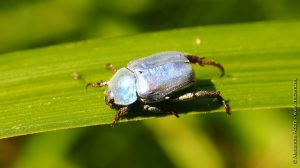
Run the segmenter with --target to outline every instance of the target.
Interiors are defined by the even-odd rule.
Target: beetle
[[[185,93],[178,96],[174,96],[175,93],[192,85],[195,81],[195,76],[191,65],[192,63],[200,65],[200,66],[209,65],[216,67],[221,71],[221,76],[224,76],[224,69],[222,65],[212,60],[209,60],[204,57],[197,56],[174,51],[168,51],[155,54],[140,59],[134,60],[128,63],[127,66],[117,70],[112,64],[108,64],[108,67],[112,69],[115,74],[113,76],[109,81],[102,80],[95,83],[87,83],[86,88],[91,87],[100,88],[98,87],[108,86],[107,90],[105,90],[104,95],[105,101],[107,105],[118,110],[113,121],[112,126],[116,125],[119,118],[126,114],[135,102],[142,102],[144,111],[157,112],[164,112],[179,117],[179,115],[175,112],[166,111],[155,106],[155,103],[164,101],[175,102],[191,100],[202,97],[206,97],[217,98],[224,107],[227,114],[230,115],[230,107],[221,95],[219,91],[209,91],[201,90]]]

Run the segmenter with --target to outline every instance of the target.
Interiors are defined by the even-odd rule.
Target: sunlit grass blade
[[[244,110],[292,108],[293,84],[293,79],[299,77],[300,71],[300,22],[289,22],[275,23],[253,23],[237,25],[223,25],[175,30],[137,35],[133,36],[105,39],[92,40],[18,52],[0,55],[0,138],[8,137],[68,128],[80,127],[93,125],[110,124],[116,111],[105,105],[103,98],[103,89],[98,90],[90,89],[85,93],[85,81],[94,82],[101,79],[109,80],[113,73],[105,68],[106,63],[112,63],[117,67],[123,67],[131,60],[162,51],[180,51],[208,57],[221,63],[225,68],[226,73],[223,78],[219,78],[219,73],[216,69],[209,67],[195,67],[197,77],[200,81],[199,87],[205,89],[214,88],[220,91],[224,98],[229,100],[233,113]],[[198,114],[202,112],[224,112],[224,108],[210,104],[197,101],[196,103],[189,103],[188,107],[181,104],[186,111],[180,115]],[[138,115],[129,121],[157,117],[155,116],[147,117]],[[78,80],[74,80],[71,74],[76,72],[82,77]]]

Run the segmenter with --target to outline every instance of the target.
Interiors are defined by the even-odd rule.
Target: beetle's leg
[[[108,84],[107,81],[100,80],[99,82],[93,83],[87,83],[86,88],[87,89],[89,87],[93,87],[97,88],[105,86]]]
[[[170,99],[170,101],[175,102],[182,101],[186,101],[191,100],[202,97],[206,97],[217,98],[224,107],[227,114],[229,115],[231,114],[230,110],[230,106],[227,103],[222,96],[221,96],[219,91],[205,91],[201,90],[201,91],[190,92],[182,95],[178,97]]]
[[[161,112],[174,115],[175,116],[178,118],[179,118],[179,116],[176,112],[170,111],[166,111],[161,109],[157,107],[151,106],[147,104],[145,105],[143,106],[145,107],[143,107],[145,111],[154,112]]]
[[[196,63],[201,66],[208,65],[210,65],[218,68],[221,72],[220,78],[221,77],[223,76],[225,71],[224,70],[223,66],[222,65],[218,63],[213,60],[208,60],[204,57],[194,56],[195,55],[186,54],[185,57],[192,63]]]
[[[106,66],[108,68],[112,70],[114,74],[117,70],[111,63],[107,63]]]
[[[121,107],[116,114],[113,122],[111,125],[114,127],[117,123],[120,118],[126,114],[127,114],[128,110],[128,106],[124,106],[126,107]]]

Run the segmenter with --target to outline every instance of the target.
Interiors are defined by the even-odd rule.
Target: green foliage
[[[9,137],[53,130],[111,123],[116,111],[106,106],[102,98],[104,89],[97,90],[91,89],[85,92],[84,88],[85,84],[83,81],[93,82],[102,79],[108,80],[112,74],[104,65],[109,62],[118,67],[125,66],[128,61],[158,52],[173,50],[202,55],[217,60],[226,68],[226,77],[218,78],[219,72],[212,68],[195,67],[197,77],[200,81],[199,86],[205,89],[214,88],[221,91],[222,95],[229,100],[233,113],[244,110],[292,108],[292,80],[299,75],[300,51],[300,44],[298,40],[300,36],[300,22],[275,22],[273,23],[256,23],[226,26],[213,26],[176,30],[138,35],[126,37],[92,40],[6,54],[0,55],[0,138]],[[198,105],[194,103],[189,104],[192,108],[186,107],[184,114],[198,114],[202,112],[224,112],[223,108],[217,106],[204,103]],[[128,121],[157,117],[153,116],[148,117],[139,115]],[[78,80],[73,80],[71,74],[76,72],[82,77]]]
[[[60,43],[62,42],[79,40],[98,37],[109,37],[148,31],[205,25],[274,20],[300,19],[300,12],[299,8],[300,4],[300,0],[267,0],[263,1],[251,0],[215,0],[211,1],[203,0],[189,0],[185,1],[177,0],[116,0],[112,1],[106,0],[92,0],[88,1],[84,0],[16,0],[12,1],[0,1],[0,53]]]

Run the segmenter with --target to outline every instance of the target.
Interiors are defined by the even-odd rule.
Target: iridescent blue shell
[[[116,73],[108,83],[108,85],[110,92],[109,98],[114,100],[114,103],[118,105],[128,105],[133,103],[139,99],[144,102],[152,103],[164,100],[166,96],[167,96],[177,91],[190,85],[194,80],[194,74],[191,66],[189,60],[185,57],[183,53],[177,52],[163,52],[161,53],[155,54],[147,57],[132,61],[128,63],[127,68],[122,68],[116,72]]]
[[[156,54],[147,57],[132,61],[128,63],[127,68],[133,72],[136,78],[136,88],[138,96],[142,101],[150,103],[159,101],[164,100],[164,98],[172,93],[188,86],[194,81],[194,74],[191,66],[189,60],[185,57],[183,53],[177,52],[164,52]]]

